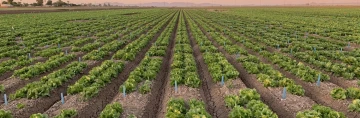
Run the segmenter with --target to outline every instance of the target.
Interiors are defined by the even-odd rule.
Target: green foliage
[[[64,109],[66,110],[62,110],[60,114],[54,117],[55,118],[73,118],[77,115],[77,111],[73,109]]]
[[[13,115],[12,117],[11,112],[2,110],[0,110],[0,117],[3,118],[13,118]]]
[[[85,75],[80,78],[74,85],[68,87],[67,92],[70,94],[75,94],[80,93],[83,97],[86,101],[87,100],[98,94],[99,90],[103,87],[108,83],[110,83],[113,78],[117,77],[117,75],[121,72],[124,67],[124,63],[122,62],[116,62],[112,60],[105,60],[101,65],[101,66],[93,68],[89,73],[88,75]]]
[[[130,93],[136,90],[139,83],[145,81],[143,85],[140,86],[139,91],[144,94],[150,91],[151,87],[151,80],[153,80],[156,78],[157,74],[160,70],[162,62],[162,59],[158,58],[153,58],[146,56],[142,61],[139,66],[135,68],[135,70],[131,72],[127,80],[120,86],[119,91],[122,92],[123,92],[123,88],[125,87],[127,93]]]
[[[66,55],[63,53],[58,54],[60,55],[51,56],[45,63],[39,62],[34,65],[33,65],[16,70],[14,72],[13,76],[19,77],[22,79],[29,79],[33,77],[37,76],[41,74],[55,69],[55,68],[60,66],[65,63],[70,61],[71,60],[75,58],[75,56],[74,54],[70,54]]]
[[[344,89],[340,88],[336,88],[331,91],[331,96],[335,99],[342,99],[342,100],[346,99],[346,95],[347,91]]]
[[[359,88],[351,87],[349,88],[347,88],[347,93],[346,94],[347,98],[354,99],[360,99],[360,89]]]
[[[296,118],[346,118],[344,114],[340,112],[338,112],[328,107],[319,105],[314,105],[311,110],[307,110],[298,112],[296,116]]]
[[[211,115],[206,111],[204,102],[200,101],[199,100],[191,99],[189,105],[190,105],[190,109],[187,112],[185,116],[187,118],[211,118]]]
[[[225,103],[227,107],[232,108],[231,113],[230,111],[229,117],[234,118],[258,118],[262,117],[271,118],[277,118],[278,116],[265,104],[260,100],[260,94],[257,93],[255,89],[242,89],[241,91],[240,89],[239,95],[231,95],[225,96]]]
[[[4,85],[0,85],[0,93],[4,93],[5,92],[5,88]]]
[[[127,117],[129,118],[138,118],[133,114],[132,114]]]
[[[253,117],[252,113],[249,109],[245,109],[245,108],[238,106],[236,106],[230,111],[229,118],[251,118]]]
[[[278,118],[278,116],[273,112],[272,112],[268,106],[259,100],[251,100],[251,101],[247,103],[246,108],[251,110],[250,111],[252,112],[252,116],[256,118],[264,117],[269,118]]]
[[[87,63],[77,62],[73,62],[65,67],[65,68],[55,71],[51,73],[46,76],[42,77],[40,81],[36,81],[28,84],[24,87],[19,89],[13,94],[9,95],[11,99],[23,98],[34,99],[47,96],[50,96],[50,92],[54,89],[61,86],[62,85],[66,82],[73,78],[75,76],[81,73],[81,71],[87,67]]]
[[[100,118],[119,118],[121,114],[123,111],[122,105],[119,103],[114,103],[106,105],[105,109],[100,113]]]
[[[304,110],[306,111],[299,112],[296,114],[296,118],[321,118],[321,113],[318,112],[313,110]]]
[[[353,100],[352,102],[348,107],[349,110],[351,111],[360,112],[360,100],[358,99]]]
[[[185,102],[183,99],[171,98],[171,99],[168,103],[166,109],[166,113],[165,117],[168,118],[184,118],[186,113]]]
[[[340,88],[334,88],[331,92],[331,96],[335,99],[341,99],[343,100],[348,98],[351,99],[359,99],[360,97],[360,89],[354,87],[350,87],[346,89],[347,90]]]
[[[257,93],[255,89],[243,89],[239,91],[239,93],[240,101],[238,101],[238,105],[243,106],[250,102],[252,100],[260,100],[260,95],[261,94]]]
[[[149,92],[150,92],[151,86],[151,81],[147,80],[146,80],[142,86],[140,88],[140,90],[139,90],[141,94],[145,94]]]
[[[166,109],[166,118],[211,118],[211,115],[206,111],[204,102],[195,99],[191,99],[189,102],[188,106],[190,106],[191,107],[187,109],[185,102],[182,98],[171,98],[171,99],[168,103]]]
[[[47,114],[35,113],[37,114],[33,114],[29,117],[32,118],[49,118]]]
[[[17,109],[21,109],[25,107],[25,104],[19,103],[18,103],[16,107]]]

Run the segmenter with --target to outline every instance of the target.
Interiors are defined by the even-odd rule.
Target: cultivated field
[[[360,42],[359,9],[350,7],[318,8],[306,7],[288,8],[274,8],[250,7],[248,8],[217,8],[179,9],[171,8],[99,10],[70,12],[0,15],[0,92],[4,95],[1,101],[0,118],[44,118],[48,117],[63,118],[166,118],[272,118],[360,118],[360,92],[358,79],[360,79]]]

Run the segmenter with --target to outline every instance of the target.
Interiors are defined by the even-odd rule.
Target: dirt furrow
[[[173,55],[173,49],[175,44],[175,40],[178,24],[179,19],[177,19],[176,22],[176,24],[172,32],[170,42],[168,47],[166,51],[166,55],[165,58],[163,58],[162,66],[160,71],[157,76],[157,77],[154,82],[155,82],[152,87],[152,89],[150,93],[150,96],[148,100],[149,101],[145,107],[145,109],[143,114],[144,118],[145,116],[149,118],[154,118],[156,117],[159,110],[160,104],[163,99],[164,90],[166,83],[167,85],[166,78],[170,73],[171,68],[170,70],[171,61],[170,61]]]
[[[199,47],[196,43],[194,38],[190,30],[188,22],[184,17],[186,23],[187,31],[193,51],[193,56],[195,57],[196,61],[197,69],[200,76],[202,89],[200,91],[202,95],[202,97],[204,101],[207,105],[207,110],[213,117],[218,118],[223,118],[227,117],[229,113],[229,109],[225,106],[224,97],[220,92],[218,87],[215,86],[216,83],[214,83],[210,74],[207,66],[204,61],[203,57],[200,51]]]

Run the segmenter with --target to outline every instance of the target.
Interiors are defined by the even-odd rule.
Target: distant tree
[[[2,0],[2,4],[7,4],[9,2],[3,1]]]
[[[47,5],[52,5],[52,0],[48,0],[46,4]]]
[[[105,3],[102,5],[105,7],[108,5]]]
[[[20,2],[13,2],[13,4],[12,5],[16,7],[18,7],[22,6],[22,3]]]
[[[108,5],[109,6],[111,6],[109,2]]]
[[[44,2],[42,1],[44,0],[36,0],[37,4],[37,6],[42,6]]]
[[[102,5],[101,4],[97,5],[101,7]]]
[[[27,3],[23,3],[23,6],[28,7],[30,5]]]
[[[38,4],[36,3],[31,3],[30,5],[34,6],[38,6]]]
[[[56,1],[58,2],[51,3],[55,6],[59,6],[58,7],[65,5],[66,5],[68,4],[64,2],[61,0]]]
[[[13,4],[13,0],[7,0],[8,5],[9,4]]]

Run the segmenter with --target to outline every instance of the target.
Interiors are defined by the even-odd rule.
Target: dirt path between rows
[[[166,51],[166,55],[165,58],[163,58],[162,66],[160,72],[157,77],[155,81],[155,84],[153,84],[152,89],[150,93],[150,96],[148,100],[149,101],[145,107],[145,109],[143,115],[144,116],[146,116],[150,118],[155,118],[157,115],[161,106],[161,102],[163,99],[163,98],[165,91],[165,87],[167,83],[167,78],[170,74],[171,69],[170,67],[172,58],[174,53],[173,51],[175,44],[176,33],[177,31],[178,26],[179,18],[175,21],[176,24],[172,32],[169,45]],[[177,17],[178,17],[181,15],[179,14]]]
[[[187,20],[184,18],[186,23],[187,31],[190,41],[191,45],[193,49],[193,54],[196,60],[197,69],[201,79],[202,83],[202,87],[201,91],[204,101],[207,105],[207,110],[213,117],[218,118],[224,118],[228,116],[230,111],[230,109],[225,106],[225,102],[224,99],[226,95],[225,93],[232,94],[237,94],[240,89],[246,88],[245,84],[244,84],[238,79],[230,82],[235,86],[233,87],[231,93],[230,90],[225,86],[227,85],[221,86],[215,82],[216,83],[214,83],[207,66],[204,61],[203,57],[201,53],[198,45],[197,45],[192,33],[190,30],[190,27]],[[236,81],[238,82],[233,82]]]

